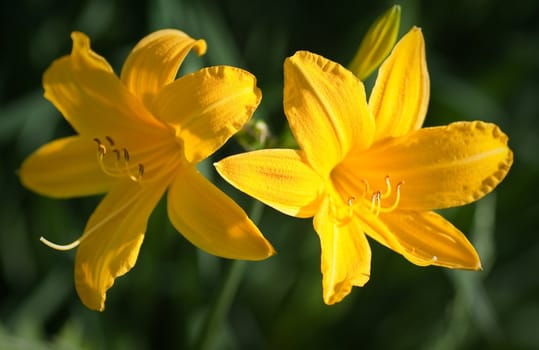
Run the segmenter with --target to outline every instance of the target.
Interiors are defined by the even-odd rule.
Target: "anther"
[[[385,180],[386,186],[386,190],[382,195],[381,193],[381,198],[385,199],[391,195],[391,186],[390,179],[388,175],[386,175]]]
[[[373,193],[371,197],[371,212],[375,214],[376,216],[379,215],[381,208],[381,192],[379,191],[377,191]]]
[[[105,137],[107,141],[110,145],[112,148],[115,144],[115,143],[113,139],[109,136],[105,136]]]
[[[138,173],[140,179],[144,174],[144,168],[143,164],[138,164]]]
[[[348,205],[348,213],[349,217],[352,217],[353,215],[353,209],[354,201],[357,199],[353,196],[350,196],[348,199],[347,203]]]
[[[116,160],[119,161],[121,160],[120,151],[117,149],[113,149],[113,151],[116,155]]]
[[[125,148],[123,148],[123,152],[124,158],[126,161],[129,161],[130,157],[127,149]]]
[[[98,153],[100,157],[104,156],[105,155],[107,151],[105,145],[97,138],[92,139],[97,143],[98,149]]]
[[[143,164],[138,163],[137,175],[134,175],[127,169],[129,176],[130,179],[135,182],[139,182],[141,179],[144,173],[144,168]]]

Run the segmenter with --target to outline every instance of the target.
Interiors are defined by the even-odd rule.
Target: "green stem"
[[[221,288],[216,300],[212,305],[205,319],[195,345],[195,349],[204,350],[208,350],[212,348],[217,335],[224,323],[226,315],[229,310],[241,282],[244,273],[246,269],[246,262],[242,260],[231,260]],[[251,219],[255,224],[259,222],[262,216],[264,207],[262,203],[254,200],[250,213]]]

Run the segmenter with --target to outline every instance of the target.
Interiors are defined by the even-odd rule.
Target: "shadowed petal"
[[[301,151],[282,149],[269,149],[244,153],[226,158],[215,164],[216,169],[223,178],[240,190],[270,206],[288,215],[299,217],[313,217],[319,205],[318,197],[322,184],[321,178],[304,162]]]
[[[404,135],[421,127],[425,118],[429,101],[430,85],[426,62],[424,42],[420,28],[415,27],[398,42],[393,51],[380,68],[377,79],[369,100],[369,106],[375,119],[376,127],[376,140]]]
[[[385,214],[380,214],[379,218],[367,213],[363,213],[360,219],[367,234],[382,244],[399,253],[413,263],[420,266],[434,265],[451,268],[479,270],[481,266],[478,254],[463,233],[456,228],[448,221],[439,215],[433,212],[396,211]]]
[[[169,218],[176,229],[193,244],[211,254],[231,259],[262,260],[274,254],[274,249],[240,207],[232,200],[207,180],[194,169],[183,169],[168,191],[167,206]]]
[[[155,101],[155,113],[162,120],[176,127],[176,134],[183,142],[186,157],[188,161],[195,163],[206,158],[219,148],[250,119],[261,99],[261,92],[256,86],[256,79],[252,74],[237,68],[226,66],[218,66],[202,69],[196,72],[182,77],[164,88],[157,97]]]
[[[19,171],[20,180],[24,186],[40,194],[52,197],[63,198],[91,195],[105,192],[115,183],[115,179],[105,175],[101,169],[97,160],[97,154],[96,143],[89,139],[76,136],[51,141],[37,150],[24,161]]]
[[[185,57],[189,52],[193,48],[198,55],[203,55],[206,50],[206,44],[204,40],[194,40],[182,31],[170,29],[164,29],[152,33],[141,40],[134,48],[129,55],[122,69],[121,76],[121,80],[134,95],[141,99],[148,109],[152,109],[152,103],[154,98],[163,87],[174,80],[178,70]]]
[[[71,55],[60,58],[54,61],[44,74],[43,83],[46,98],[51,101],[78,133],[91,138],[109,135],[115,135],[116,141],[125,143],[128,139],[133,138],[139,140],[141,136],[150,137],[151,133],[162,135],[165,126],[154,118],[144,107],[142,103],[131,94],[114,74],[104,59],[91,50],[89,38],[81,33],[75,31],[72,35],[73,47]]]
[[[141,246],[149,217],[166,188],[167,181],[162,181],[155,182],[155,186],[143,186],[129,180],[125,180],[109,192],[91,216],[87,224],[78,249],[75,264],[75,285],[82,302],[90,309],[103,311],[106,297],[106,291],[113,285],[115,278],[124,275],[134,266]]]
[[[309,162],[314,169],[322,175],[327,175],[336,164],[340,162],[353,147],[364,149],[370,146],[374,133],[374,121],[367,107],[363,84],[349,71],[338,64],[318,55],[304,51],[299,51],[293,56],[285,60],[284,69],[284,109],[293,133],[297,142],[304,151]]]
[[[343,223],[335,215],[330,198],[326,199],[314,219],[314,227],[319,236],[321,245],[321,268],[323,276],[323,298],[325,303],[329,305],[339,302],[350,293],[352,286],[363,286],[368,281],[370,276],[371,250],[365,235],[357,219],[353,217]]]
[[[347,164],[348,171],[358,173],[358,179],[365,178],[371,183],[371,187],[383,189],[385,176],[389,175],[393,184],[402,182],[400,199],[398,209],[425,211],[463,205],[477,200],[493,190],[505,177],[512,163],[513,155],[507,144],[508,138],[496,125],[477,121],[478,122],[458,122],[440,127],[425,128],[402,137],[383,142],[367,152],[360,154]],[[358,181],[359,187],[364,186]]]

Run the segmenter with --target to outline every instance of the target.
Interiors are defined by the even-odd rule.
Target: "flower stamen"
[[[109,136],[104,136],[111,148],[110,152],[115,154],[114,162],[107,157],[106,157],[109,152],[106,145],[102,143],[99,138],[94,138],[94,140],[97,144],[98,148],[97,153],[97,159],[101,169],[106,174],[113,177],[122,177],[126,176],[135,182],[140,182],[144,173],[144,167],[142,163],[137,164],[136,169],[132,169],[133,167],[130,163],[131,157],[127,148],[113,148],[115,144],[114,140]]]
[[[390,212],[396,209],[400,201],[400,188],[403,183],[401,180],[396,186],[396,194],[394,203],[389,207],[385,208],[380,206],[379,211],[382,212]]]
[[[353,214],[353,209],[354,201],[357,199],[353,196],[350,196],[348,199],[347,204],[348,202],[349,216],[351,217]]]
[[[365,194],[371,193],[370,200],[370,210],[376,217],[381,213],[391,212],[396,209],[400,201],[400,189],[404,182],[402,181],[398,183],[395,187],[395,199],[392,205],[388,207],[382,206],[382,200],[390,197],[393,193],[390,179],[390,177],[386,175],[385,180],[386,188],[384,192],[379,190],[370,192],[370,185],[366,179],[361,180],[365,185]]]
[[[376,216],[378,216],[380,212],[381,208],[381,192],[379,191],[377,191],[373,193],[371,197],[371,206],[370,211]]]
[[[388,175],[386,175],[385,180],[386,186],[386,190],[382,195],[381,193],[381,198],[383,199],[388,198],[391,194],[391,185],[390,180]]]

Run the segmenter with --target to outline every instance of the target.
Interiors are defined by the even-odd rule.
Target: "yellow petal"
[[[130,180],[126,180],[109,192],[91,216],[87,224],[77,252],[75,263],[75,287],[83,303],[90,309],[103,311],[106,297],[106,291],[113,285],[115,278],[124,275],[134,266],[144,237],[149,216],[164,192],[167,182],[157,182],[152,186],[143,186]]]
[[[199,56],[204,54],[206,50],[206,44],[204,40],[194,40],[182,31],[170,29],[164,29],[152,33],[141,40],[134,48],[129,55],[122,69],[121,76],[122,81],[134,95],[143,101],[147,108],[151,109],[152,103],[154,98],[163,87],[174,80],[179,68],[185,57],[192,48]]]
[[[336,216],[329,199],[326,199],[314,219],[314,227],[319,236],[321,245],[321,268],[323,276],[323,298],[325,303],[329,305],[339,302],[350,293],[352,286],[363,286],[370,278],[371,251],[368,242],[358,221],[353,217],[346,223],[341,222]]]
[[[426,61],[424,40],[420,29],[415,27],[398,42],[393,51],[380,68],[377,79],[369,100],[369,106],[375,119],[376,127],[376,140],[404,135],[421,127],[427,111],[430,90],[430,85]]]
[[[151,138],[154,133],[161,135],[165,127],[150,114],[139,100],[132,96],[119,79],[115,76],[105,60],[90,49],[90,42],[87,36],[78,32],[72,33],[73,47],[71,55],[63,57],[54,61],[44,74],[43,83],[46,98],[52,102],[79,134],[94,138],[114,135],[118,141],[135,136],[140,142],[140,137]]]
[[[319,205],[319,194],[322,184],[322,180],[305,162],[300,151],[284,149],[270,149],[250,152],[228,157],[215,164],[218,173],[228,182],[240,190],[268,205],[288,215],[299,217],[313,217]]]
[[[505,177],[512,163],[513,155],[507,145],[508,137],[494,124],[477,122],[458,122],[442,127],[424,128],[406,136],[382,142],[367,152],[360,154],[347,164],[348,171],[357,173],[357,179],[367,179],[373,189],[385,189],[384,180],[388,175],[393,186],[402,181],[400,188],[401,195],[397,208],[424,211],[463,205],[475,201],[492,191]],[[358,185],[361,189],[363,185],[358,180]]]
[[[304,151],[309,162],[316,171],[323,175],[327,175],[336,164],[340,162],[352,148],[365,149],[371,144],[374,132],[374,124],[373,119],[367,108],[363,84],[349,71],[338,64],[318,55],[304,51],[299,51],[293,56],[285,60],[284,69],[284,109],[293,133],[297,142]]]
[[[449,222],[439,215],[433,212],[396,211],[391,213],[381,214],[378,218],[369,213],[363,213],[360,218],[367,234],[382,244],[399,253],[413,263],[420,266],[434,265],[451,268],[479,270],[481,266],[477,252],[465,236]]]
[[[373,70],[377,68],[384,58],[388,55],[396,41],[399,29],[400,21],[401,9],[399,5],[394,5],[372,24],[362,41],[356,54],[350,64],[350,69],[359,79],[364,80],[371,74]]]
[[[41,147],[26,159],[21,166],[19,173],[22,184],[33,191],[47,196],[61,198],[91,195],[107,191],[116,180],[102,173],[97,160],[97,154],[96,143],[89,139],[77,136],[73,136],[53,141]]]
[[[177,137],[182,140],[187,160],[194,163],[206,158],[219,148],[250,119],[261,99],[261,92],[256,86],[256,79],[252,74],[237,68],[226,66],[217,66],[203,69],[191,74],[184,76],[167,86],[160,92],[155,101],[155,113],[159,118],[175,127]]]
[[[176,229],[193,244],[211,254],[231,259],[262,260],[274,254],[274,250],[270,243],[265,239],[258,229],[238,205],[194,169],[183,169],[171,186],[168,193],[167,204],[169,218]]]

